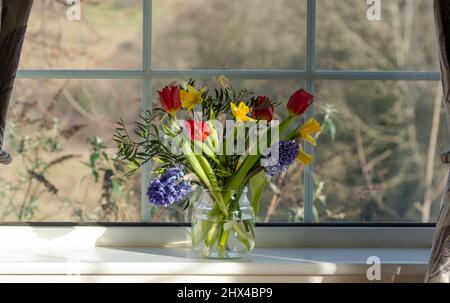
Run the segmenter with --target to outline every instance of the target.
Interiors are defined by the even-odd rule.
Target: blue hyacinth
[[[148,188],[147,193],[148,198],[150,203],[155,205],[159,207],[164,206],[166,207],[172,205],[185,199],[187,195],[191,192],[192,188],[189,182],[183,179],[184,175],[183,169],[180,165],[172,168],[167,169],[160,179],[156,178],[151,181]]]
[[[273,145],[267,157],[270,157],[278,148],[278,161],[275,165],[269,166],[269,165],[264,167],[266,174],[271,177],[278,175],[286,171],[290,165],[294,162],[299,152],[300,147],[298,143],[293,140],[291,141],[281,141]]]

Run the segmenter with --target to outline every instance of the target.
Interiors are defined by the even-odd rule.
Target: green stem
[[[214,235],[218,226],[219,222],[217,220],[211,227],[208,232],[206,241],[206,245],[210,248],[215,241],[214,240]]]
[[[205,154],[212,159],[215,163],[220,165],[220,161],[218,160],[216,155],[215,154],[205,143],[198,141],[194,141],[195,146],[196,146]]]
[[[228,181],[225,187],[226,190],[230,190],[239,188],[243,186],[243,183],[246,176],[260,159],[261,155],[248,155],[233,177]],[[280,133],[283,133],[287,128],[294,120],[295,116],[290,116],[280,124],[279,129]]]
[[[207,122],[207,124],[210,130],[210,133],[207,139],[210,143],[213,148],[217,148],[220,145],[219,138],[216,128],[214,127],[213,126],[211,123]]]
[[[211,194],[213,195],[216,202],[209,215],[216,218],[214,222],[206,221],[202,223],[201,234],[206,233],[205,245],[208,252],[216,245],[220,257],[224,257],[227,247],[227,242],[230,234],[230,230],[224,230],[224,225],[230,213],[228,207],[232,208],[230,203],[232,191],[244,187],[244,182],[248,181],[247,175],[251,172],[261,157],[260,155],[248,155],[232,177],[224,186],[224,191],[221,191],[213,170],[205,157],[194,155],[189,161],[194,163],[193,170],[199,177],[206,184],[208,188],[212,190]],[[240,228],[239,224],[243,224],[245,228],[249,228],[252,234],[254,230],[244,222],[238,222],[233,225],[232,230],[249,251],[252,245],[245,231]],[[280,124],[279,130],[282,134],[294,120],[295,116],[290,116]],[[189,144],[184,150],[188,158],[188,151],[192,152]]]
[[[186,141],[184,144],[183,142],[182,150],[186,157],[193,171],[203,183],[206,188],[211,189],[212,189],[212,186],[210,181],[205,173],[202,168],[202,167],[193,152],[190,146]]]
[[[254,166],[260,159],[260,155],[248,155],[237,171],[233,177],[227,183],[225,187],[226,190],[228,191],[240,188],[240,186],[243,182],[246,176]]]
[[[226,232],[223,227],[222,225],[222,227],[223,231],[218,245],[219,255],[222,259],[225,255],[225,253],[227,246],[227,242],[229,234],[229,233],[228,229]]]
[[[214,172],[213,170],[206,159],[202,156],[196,156],[197,159],[203,169],[211,183],[212,188],[211,192],[219,206],[221,210],[225,216],[228,216],[228,212],[226,200],[225,201],[221,193],[220,187]]]

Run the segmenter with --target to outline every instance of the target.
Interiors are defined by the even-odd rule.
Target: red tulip
[[[180,90],[178,86],[167,86],[162,89],[162,90],[157,92],[160,98],[160,101],[163,108],[167,113],[171,113],[172,114],[177,112],[181,107],[181,105]]]
[[[208,137],[210,133],[210,129],[206,123],[201,121],[200,121],[189,120],[185,121],[185,128],[192,141],[205,141]]]
[[[314,96],[310,94],[306,91],[303,89],[301,89],[297,91],[291,96],[287,106],[288,110],[291,115],[300,115],[304,113],[313,102],[314,100]]]
[[[258,96],[254,104],[252,112],[252,117],[257,120],[265,120],[269,122],[271,122],[273,118],[273,112],[274,108],[272,103],[271,102],[268,97],[264,96]]]

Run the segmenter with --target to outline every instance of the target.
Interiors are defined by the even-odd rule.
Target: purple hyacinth
[[[264,167],[266,174],[272,177],[280,174],[286,171],[290,165],[294,162],[298,154],[300,147],[298,143],[293,140],[291,141],[281,141],[273,145],[267,157],[271,157],[272,153],[278,151],[278,162],[274,165],[268,165]]]
[[[187,180],[182,179],[184,175],[183,169],[180,165],[172,168],[167,169],[160,179],[156,178],[151,181],[148,188],[147,193],[148,198],[149,202],[159,207],[163,206],[167,207],[183,200],[190,193],[192,189],[190,184]]]

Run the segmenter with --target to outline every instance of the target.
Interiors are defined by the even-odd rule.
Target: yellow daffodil
[[[320,124],[316,119],[312,118],[311,118],[302,126],[299,133],[300,133],[300,137],[312,145],[315,146],[317,145],[316,140],[312,135],[321,131],[322,129]]]
[[[231,103],[231,110],[233,115],[236,119],[236,121],[240,122],[255,121],[255,120],[247,116],[250,111],[250,109],[245,103],[241,102],[240,102],[239,106],[238,106],[232,102]]]
[[[190,85],[186,85],[187,90],[182,90],[180,91],[180,95],[182,103],[183,108],[187,110],[188,111],[192,110],[195,105],[200,104],[204,101],[202,96],[205,92],[206,91],[206,87],[203,88],[198,91],[193,87]]]
[[[310,164],[312,162],[313,158],[313,156],[305,152],[304,152],[302,148],[301,147],[297,156],[297,160],[301,163],[306,166]]]

